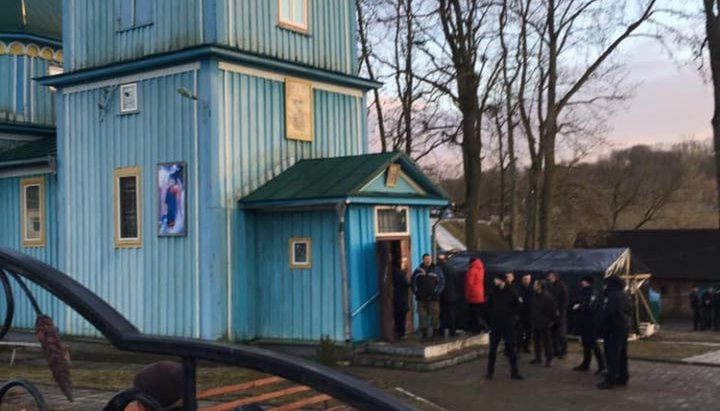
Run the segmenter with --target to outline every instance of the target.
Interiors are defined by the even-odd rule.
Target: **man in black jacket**
[[[518,352],[522,349],[525,353],[530,353],[530,345],[532,336],[531,307],[534,292],[533,289],[532,277],[529,273],[522,276],[520,285],[518,289],[519,295],[521,299],[521,305],[517,329],[516,339]]]
[[[567,309],[569,304],[568,295],[568,289],[564,282],[558,279],[557,273],[551,271],[547,276],[547,289],[549,293],[554,299],[558,312],[557,320],[554,325],[552,331],[553,346],[554,356],[562,360],[567,353]]]
[[[445,254],[439,254],[437,258],[437,266],[442,270],[445,280],[445,286],[441,294],[440,299],[441,329],[448,329],[450,338],[457,335],[456,331],[457,305],[457,274],[455,269],[447,263],[447,258]]]
[[[514,347],[514,319],[520,304],[517,294],[507,286],[503,275],[497,275],[494,279],[494,287],[490,294],[488,302],[488,307],[490,327],[490,343],[486,379],[492,379],[494,374],[498,347],[501,341],[504,340],[506,355],[509,360],[511,368],[511,378],[517,380],[522,380],[523,378],[519,373],[517,362],[517,354]]]
[[[433,264],[432,257],[428,254],[423,254],[423,262],[414,272],[412,278],[412,286],[416,299],[419,318],[419,325],[423,339],[428,337],[427,327],[428,318],[434,334],[440,328],[439,323],[440,308],[439,305],[439,298],[443,290],[445,282],[443,272]]]
[[[581,288],[578,294],[577,300],[573,307],[573,311],[580,335],[583,348],[583,362],[572,370],[578,371],[588,371],[590,366],[592,355],[594,352],[598,367],[596,374],[600,374],[605,368],[605,363],[603,354],[598,344],[595,327],[595,317],[599,303],[597,295],[593,286],[594,282],[594,277],[587,275],[581,281]]]
[[[542,364],[541,354],[544,348],[545,360],[546,367],[551,366],[552,358],[552,341],[550,333],[551,326],[556,321],[557,310],[554,300],[545,289],[544,281],[536,280],[533,287],[534,293],[531,302],[530,319],[532,324],[534,341],[534,358],[530,364]]]
[[[712,321],[712,294],[710,288],[705,288],[701,296],[702,308],[702,330],[710,330]]]
[[[611,276],[606,279],[606,294],[603,301],[602,307],[599,311],[597,317],[598,334],[604,338],[605,351],[607,364],[607,376],[597,387],[601,389],[610,389],[616,386],[625,386],[629,380],[627,350],[627,342],[629,331],[629,323],[632,309],[630,298],[624,290],[624,283],[618,276]]]
[[[692,287],[689,296],[690,307],[693,314],[693,330],[696,331],[700,330],[702,327],[702,318],[701,314],[702,304],[700,296],[698,286]]]
[[[405,272],[402,261],[396,259],[393,262],[393,295],[394,317],[394,327],[396,335],[400,339],[406,338],[406,323],[407,313],[409,310],[409,292],[410,285]]]

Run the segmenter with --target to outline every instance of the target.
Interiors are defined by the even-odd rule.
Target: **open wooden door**
[[[397,239],[386,239],[378,240],[377,245],[378,275],[380,310],[380,329],[382,338],[387,341],[393,341],[397,340],[394,330],[393,273],[393,261],[398,260],[403,262],[403,267],[407,277],[410,281],[410,271],[411,263],[409,258],[410,254],[410,243],[408,238],[399,238]],[[411,294],[409,291],[407,296],[410,310],[408,311],[406,329],[410,333],[413,329],[413,323]]]

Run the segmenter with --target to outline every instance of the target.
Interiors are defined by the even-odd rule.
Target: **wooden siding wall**
[[[57,180],[55,175],[51,174],[6,178],[0,178],[0,235],[0,245],[16,249],[53,266],[58,266],[60,259],[58,253],[57,198]],[[20,183],[23,178],[40,177],[44,179],[45,189],[45,247],[23,247],[21,239],[20,196]],[[38,286],[28,284],[44,313],[51,316],[60,330],[64,332],[65,305]],[[34,329],[36,316],[28,300],[20,290],[15,281],[11,279],[15,303],[15,314],[13,327]],[[5,300],[3,295],[0,299],[0,313],[5,313]]]
[[[64,93],[64,111],[59,136],[61,190],[64,207],[59,219],[64,225],[62,238],[65,257],[64,270],[111,304],[145,333],[193,337],[200,336],[199,284],[200,280],[198,233],[200,211],[197,204],[200,183],[198,173],[198,102],[181,96],[176,91],[182,87],[197,95],[199,66],[195,67],[176,67],[173,72],[158,72],[66,89]],[[142,247],[137,249],[116,249],[114,243],[113,172],[116,167],[141,167]],[[158,163],[184,161],[186,165],[186,186],[188,235],[184,237],[157,237],[158,201],[156,168]],[[119,116],[118,83],[137,81],[139,113]],[[76,335],[95,335],[95,330],[75,314],[68,318],[68,331]]]
[[[63,34],[67,71],[100,66],[119,61],[126,61],[154,54],[175,51],[202,44],[218,44],[257,54],[327,70],[349,74],[357,74],[357,63],[355,27],[355,8],[353,0],[310,0],[310,27],[308,33],[300,33],[278,27],[278,4],[276,0],[153,0],[153,24],[124,31],[119,30],[116,0],[65,0],[64,5]]]
[[[278,0],[218,0],[217,10],[218,16],[218,42],[241,50],[327,70],[349,74],[357,74],[357,57],[355,51],[356,40],[355,31],[355,8],[353,0],[309,0],[309,33],[301,33],[278,27]]]
[[[256,337],[319,341],[322,336],[328,336],[332,339],[341,341],[343,337],[342,298],[342,287],[338,252],[337,217],[333,211],[317,212],[255,213],[248,216],[249,250],[253,264],[242,264],[238,274],[256,277],[257,288],[246,290],[250,294],[256,294],[254,301],[257,328]],[[309,237],[312,241],[312,267],[308,269],[291,269],[289,265],[289,241],[290,237]]]
[[[49,62],[41,58],[24,55],[6,55],[0,55],[0,121],[7,121],[23,123],[28,123],[45,126],[55,125],[54,95],[48,88],[40,85],[33,78],[47,75]]]
[[[355,312],[378,293],[378,278],[374,207],[368,206],[351,205],[348,210],[347,225],[348,262],[350,275],[351,312]],[[431,230],[428,207],[416,207],[410,206],[410,232],[411,250],[410,263],[413,269],[420,264],[421,258],[424,253],[429,253],[431,249]],[[359,341],[380,337],[380,321],[379,300],[375,299],[354,317],[352,321],[352,334],[354,340]]]
[[[174,51],[203,43],[203,11],[204,3],[210,3],[210,0],[152,0],[153,14],[153,24],[128,30],[119,31],[117,0],[64,0],[63,39],[67,71],[99,66],[119,61],[126,61],[143,57],[152,54]]]

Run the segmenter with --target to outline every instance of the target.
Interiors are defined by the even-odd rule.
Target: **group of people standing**
[[[396,293],[395,298],[405,301],[396,306],[396,331],[402,338],[405,334],[405,315],[407,311],[407,290],[411,287],[416,299],[422,338],[429,338],[428,323],[432,326],[432,335],[442,335],[441,330],[448,329],[451,336],[456,334],[457,289],[464,287],[464,296],[469,308],[471,332],[489,332],[490,342],[486,378],[493,379],[499,344],[504,341],[504,352],[510,363],[511,379],[522,380],[518,365],[518,352],[531,353],[530,346],[532,342],[534,357],[530,363],[551,366],[554,358],[563,359],[567,354],[567,330],[568,310],[573,313],[583,346],[583,360],[574,371],[589,371],[593,355],[597,363],[596,374],[605,376],[598,388],[607,389],[626,384],[629,378],[627,366],[627,342],[631,309],[631,302],[624,290],[624,284],[618,276],[605,279],[602,296],[595,289],[593,276],[587,276],[582,279],[579,293],[571,305],[567,285],[552,271],[543,279],[533,279],[532,274],[524,274],[518,283],[513,272],[494,276],[491,290],[486,290],[484,266],[479,258],[470,258],[464,284],[457,284],[458,278],[454,269],[441,255],[436,266],[427,253],[423,258],[423,264],[414,271],[409,283],[400,267],[395,271],[394,282]],[[598,338],[604,338],[603,351],[598,342]]]
[[[690,301],[690,306],[693,313],[693,327],[694,331],[707,330],[720,331],[720,287],[710,288],[705,288],[701,294],[699,287],[695,286],[691,290],[689,297]]]

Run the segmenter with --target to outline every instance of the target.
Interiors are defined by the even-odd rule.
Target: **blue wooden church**
[[[145,333],[210,339],[316,341],[325,336],[337,341],[361,341],[380,337],[387,325],[384,303],[388,260],[399,257],[413,267],[431,247],[430,209],[447,205],[446,196],[404,155],[395,153],[369,154],[365,92],[379,85],[358,76],[354,0],[2,0],[8,6],[0,20],[0,245],[16,248],[58,267],[107,300]],[[66,334],[94,336],[95,331],[69,309],[38,290],[43,307]],[[31,328],[35,315],[24,305],[15,324]]]

